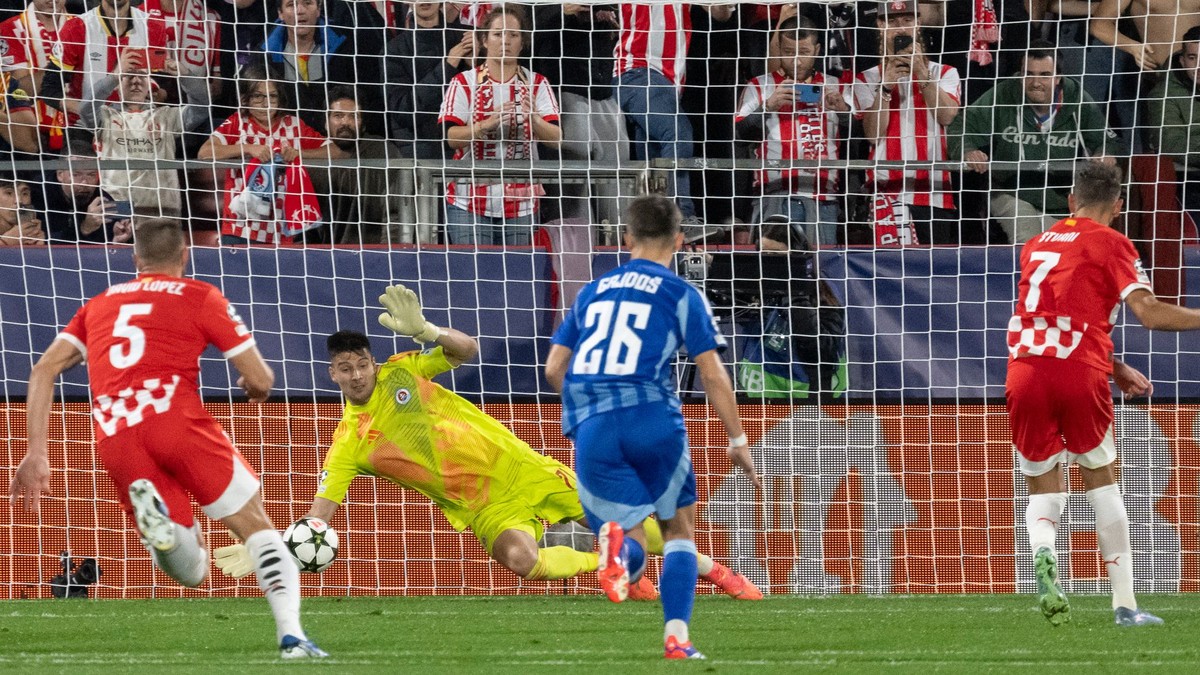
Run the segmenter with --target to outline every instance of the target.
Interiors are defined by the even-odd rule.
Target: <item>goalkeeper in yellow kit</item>
[[[463,398],[430,380],[477,356],[477,341],[464,333],[425,321],[417,295],[402,285],[389,287],[379,300],[387,310],[379,316],[383,326],[433,348],[394,355],[381,365],[373,358],[367,336],[353,331],[340,331],[327,338],[331,377],[348,401],[327,455],[309,515],[330,522],[352,481],[358,474],[379,476],[431,498],[456,530],[471,529],[490,556],[525,580],[565,579],[598,568],[598,555],[564,546],[538,547],[544,520],[553,523],[584,520],[573,470],[552,458],[535,452],[508,429]],[[742,576],[700,553],[698,564],[700,575],[737,599],[762,599],[760,590]],[[243,548],[240,544],[213,551],[218,567],[233,577],[244,571]],[[646,520],[648,551],[661,555],[663,543],[656,521]],[[658,596],[651,582],[630,590],[631,597],[649,599]]]

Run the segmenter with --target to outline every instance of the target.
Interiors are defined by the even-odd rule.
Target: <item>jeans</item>
[[[841,222],[839,205],[836,200],[818,201],[811,197],[795,195],[764,195],[756,207],[756,214],[752,222],[761,223],[764,218],[774,215],[787,215],[794,229],[803,233],[812,247],[836,245],[838,232]]]
[[[447,243],[456,245],[467,244],[525,246],[532,245],[534,214],[506,219],[479,215],[452,205],[446,205],[446,225]]]
[[[642,68],[624,72],[614,80],[618,102],[627,119],[634,127],[633,158],[650,160],[662,158],[689,159],[693,158],[693,134],[690,122],[681,109],[679,90],[661,73],[652,69]],[[689,174],[685,171],[676,171],[674,177],[674,189],[670,190],[676,197],[679,208],[685,218],[695,216],[696,212],[691,196]]]
[[[1087,20],[1079,19],[1062,22],[1060,29],[1060,72],[1082,83],[1083,89],[1100,107],[1115,132],[1132,147],[1136,139],[1135,128],[1135,115],[1138,111],[1137,95],[1141,76],[1139,67],[1132,57],[1123,51],[1089,37]]]

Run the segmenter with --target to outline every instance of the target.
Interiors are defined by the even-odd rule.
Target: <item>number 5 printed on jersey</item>
[[[109,351],[109,359],[114,368],[125,369],[138,363],[144,355],[146,346],[145,332],[137,326],[130,324],[130,320],[135,317],[149,315],[152,310],[152,303],[135,303],[121,306],[118,316],[113,325],[113,336],[127,340],[127,346],[119,343],[113,345]]]
[[[651,305],[642,302],[624,301],[618,304],[611,301],[599,301],[588,305],[584,320],[585,328],[594,330],[581,344],[579,352],[573,360],[572,372],[581,375],[594,375],[598,374],[618,376],[635,373],[643,342],[637,332],[646,329],[651,311]]]

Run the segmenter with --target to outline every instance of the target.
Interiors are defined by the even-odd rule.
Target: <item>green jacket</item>
[[[1068,160],[1097,155],[1124,155],[1126,151],[1115,134],[1109,130],[1102,111],[1074,80],[1062,77],[1060,87],[1062,102],[1047,131],[1042,131],[1032,109],[1026,105],[1022,77],[1004,79],[964,109],[951,125],[949,134],[950,157],[956,159],[973,150],[983,150],[992,160],[1040,162],[1051,160]],[[1072,175],[1069,171],[1049,172],[1043,169],[1020,171],[998,168],[990,170],[993,188],[1015,191],[1018,198],[1030,203],[1047,215],[1068,216],[1067,196],[1071,189]]]
[[[1147,141],[1152,149],[1195,167],[1200,167],[1200,99],[1195,88],[1182,72],[1172,71],[1151,91],[1147,104],[1148,122],[1145,129]]]

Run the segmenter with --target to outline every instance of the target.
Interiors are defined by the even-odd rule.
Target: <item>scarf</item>
[[[279,229],[281,243],[291,243],[291,238],[323,224],[321,211],[311,179],[298,158],[285,165],[277,154],[275,161],[263,164],[259,159],[250,159],[245,168],[246,186],[243,192],[232,199],[228,208],[235,214],[248,220],[275,221]]]
[[[34,70],[43,70],[49,65],[48,50],[45,41],[46,37],[43,25],[39,20],[31,3],[20,16],[20,21],[29,42],[28,55],[30,61],[29,66]],[[61,150],[64,144],[64,130],[68,122],[66,113],[48,105],[43,100],[36,100],[36,109],[40,130],[44,134],[48,149],[56,151]],[[57,30],[61,25],[56,27],[55,37]]]
[[[530,140],[533,136],[531,115],[518,113],[509,125],[498,127],[496,132],[504,159],[526,159],[531,157]],[[473,111],[473,122],[479,122],[496,113],[495,88],[499,86],[510,86],[493,80],[486,63],[479,66]],[[531,94],[528,81],[524,69],[518,66],[515,77],[516,82],[512,87],[512,102],[516,104],[517,110],[525,110],[528,98]],[[476,143],[474,156],[478,159],[483,159],[484,143]]]
[[[998,43],[1000,39],[999,24],[994,6],[994,0],[975,0],[974,16],[971,28],[971,38],[969,60],[985,66],[993,62],[990,44]]]

